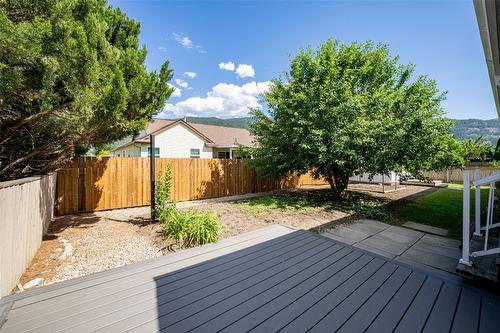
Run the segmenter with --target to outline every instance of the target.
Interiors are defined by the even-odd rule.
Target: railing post
[[[480,185],[476,185],[475,190],[475,225],[474,236],[478,236],[478,237],[482,236],[480,228],[481,228],[480,222],[481,208],[481,200],[480,196],[481,194],[480,189]],[[476,168],[475,172],[474,181],[478,181],[481,177],[481,170]]]
[[[464,184],[463,192],[463,234],[462,253],[462,257],[459,261],[459,263],[469,266],[473,265],[469,262],[469,244],[470,230],[469,232],[470,226],[470,176],[468,170],[464,170],[463,177],[463,186]]]

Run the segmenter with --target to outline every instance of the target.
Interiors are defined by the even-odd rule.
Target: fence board
[[[452,169],[436,171],[428,171],[422,172],[425,177],[435,180],[440,180],[446,182],[459,183],[463,183],[463,169],[455,168]],[[500,171],[500,167],[476,167],[470,166],[472,167],[466,167],[465,170],[475,170],[479,168],[481,171],[481,178],[483,178]],[[472,173],[472,181],[474,176],[474,173]]]
[[[86,157],[82,164],[84,172],[80,172],[78,161],[74,162],[65,169],[58,171],[57,184],[57,197],[56,210],[59,215],[74,213],[82,211],[94,211],[150,205],[150,170],[149,159],[133,157],[110,157],[106,158]],[[178,159],[156,158],[156,176],[166,173],[167,166],[171,167],[173,180],[172,184],[171,199],[177,201],[194,200],[296,187],[302,184],[325,184],[321,181],[315,180],[308,175],[287,177],[281,180],[266,179],[258,175],[255,170],[247,165],[241,160],[202,159]],[[83,207],[79,210],[78,203],[80,199],[85,201]],[[83,182],[79,182],[79,177],[84,177]]]

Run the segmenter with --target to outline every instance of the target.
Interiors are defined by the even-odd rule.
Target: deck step
[[[488,255],[490,256],[477,257],[471,258],[472,266],[469,266],[458,263],[456,270],[459,275],[473,283],[477,283],[482,285],[486,284],[490,289],[494,289],[500,292],[500,256],[496,255]],[[484,244],[484,239],[479,237],[473,237],[470,242],[470,248],[472,252],[483,250]],[[492,236],[490,235],[489,243],[491,248],[497,246],[499,239],[498,235]]]

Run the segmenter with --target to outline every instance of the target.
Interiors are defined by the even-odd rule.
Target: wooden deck
[[[263,332],[282,331],[286,332],[325,331],[358,332],[418,332],[498,332],[500,325],[500,297],[462,284],[460,280],[437,275],[407,266],[306,231],[299,231],[280,226],[270,226],[265,228],[210,245],[88,276],[7,297],[0,300],[1,332],[120,332],[124,331],[143,332],[163,331],[174,332],[240,332],[244,331]]]

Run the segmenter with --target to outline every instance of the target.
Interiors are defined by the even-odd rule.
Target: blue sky
[[[389,44],[392,54],[399,54],[401,63],[416,63],[416,74],[426,74],[436,80],[440,89],[448,91],[447,99],[443,104],[448,117],[461,119],[470,118],[489,119],[497,117],[495,109],[473,7],[472,1],[398,2],[350,2],[292,2],[278,1],[274,2],[222,1],[218,2],[122,1],[110,1],[141,23],[141,43],[148,47],[147,69],[157,69],[168,58],[175,73],[172,84],[177,87],[176,93],[169,99],[161,117],[179,117],[185,115],[232,117],[246,116],[248,106],[259,106],[258,95],[265,90],[267,82],[289,68],[289,55],[295,54],[299,48],[318,45],[330,37],[346,42],[371,40]]]

